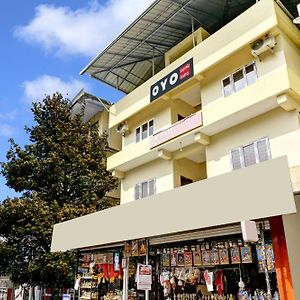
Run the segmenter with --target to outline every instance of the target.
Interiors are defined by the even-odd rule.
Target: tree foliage
[[[19,198],[7,199],[0,204],[0,267],[10,274],[14,282],[57,287],[67,287],[73,280],[75,257],[73,252],[59,253],[50,253],[50,247],[53,224],[109,207],[113,204],[104,198],[105,193],[116,187],[116,182],[106,170],[106,161],[107,139],[106,135],[100,136],[90,131],[89,124],[83,124],[80,114],[73,116],[71,112],[71,103],[56,92],[52,97],[48,96],[41,102],[33,103],[32,110],[35,122],[34,126],[24,128],[29,135],[30,144],[21,147],[10,139],[11,146],[7,154],[7,161],[1,163],[1,171],[7,181],[7,185],[23,195]]]

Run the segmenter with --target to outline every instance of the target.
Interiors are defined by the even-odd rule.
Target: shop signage
[[[183,64],[163,78],[154,84],[150,87],[150,102],[154,101],[154,100],[176,87],[190,78],[194,75],[193,64],[193,58],[191,58]]]
[[[150,265],[142,264],[138,264],[137,267],[137,289],[140,290],[151,290],[152,278],[152,266]]]

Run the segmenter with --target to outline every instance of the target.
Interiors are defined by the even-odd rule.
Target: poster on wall
[[[151,290],[152,278],[152,267],[151,265],[139,264],[137,266],[137,289],[140,290]]]
[[[133,256],[139,256],[139,245],[138,240],[134,240],[132,241],[131,254]]]
[[[124,257],[130,257],[131,255],[131,243],[129,242],[125,242],[124,245]]]
[[[193,259],[192,252],[184,252],[184,263],[185,267],[191,267],[193,264]]]
[[[219,253],[220,263],[221,265],[225,265],[229,264],[229,253],[227,248],[221,248],[223,249],[219,249]]]
[[[267,267],[269,272],[275,272],[275,268],[274,255],[273,248],[271,244],[266,244],[266,251]]]
[[[184,266],[184,253],[177,253],[177,265],[180,266]]]
[[[202,266],[202,261],[201,252],[200,250],[197,250],[193,251],[193,258],[194,266]]]
[[[205,266],[211,266],[211,259],[210,250],[205,250],[203,251],[202,252],[202,265]]]
[[[219,265],[220,263],[218,249],[212,249],[211,252],[211,264],[214,265]]]
[[[169,267],[170,265],[170,254],[168,253],[163,253],[162,256],[162,263],[163,267]]]
[[[249,246],[243,246],[245,247],[241,247],[241,260],[243,264],[247,263],[251,263],[253,262],[252,258],[252,254],[251,247]]]
[[[147,250],[147,241],[145,239],[141,239],[140,241],[139,239],[139,256],[146,256]]]
[[[172,252],[170,255],[170,263],[172,267],[176,267],[177,265],[177,253]]]
[[[120,254],[119,252],[115,252],[114,255],[114,271],[120,271]]]
[[[241,263],[240,254],[239,248],[238,246],[234,246],[230,248],[231,263],[233,264],[237,264]]]

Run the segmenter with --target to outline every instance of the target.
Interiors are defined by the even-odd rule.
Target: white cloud
[[[77,54],[89,56],[94,56],[100,51],[134,20],[140,14],[155,0],[109,0],[103,6],[96,0],[89,3],[87,7],[75,10],[65,6],[43,5],[38,5],[35,9],[35,16],[27,25],[19,27],[15,32],[16,35],[26,41],[35,43],[43,47],[46,51],[55,53],[59,55],[72,55]]]
[[[30,103],[36,101],[41,100],[47,95],[51,95],[56,92],[60,92],[64,97],[71,99],[83,88],[88,90],[88,85],[82,81],[73,79],[69,81],[64,81],[58,77],[46,75],[43,75],[31,81],[25,81],[22,85],[24,89],[24,96],[26,101]]]
[[[16,109],[3,113],[0,113],[0,120],[13,121],[18,117],[19,113]]]
[[[8,124],[0,124],[0,136],[8,137],[12,137],[15,132],[15,128],[12,126]]]

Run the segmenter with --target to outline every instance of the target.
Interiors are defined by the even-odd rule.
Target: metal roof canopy
[[[195,29],[202,27],[212,34],[246,10],[257,2],[253,0],[157,0],[103,51],[92,60],[80,73],[81,75],[86,72],[92,77],[110,85],[126,93],[129,93],[149,79],[153,74],[153,67],[156,73],[164,68],[164,54],[191,33]],[[281,6],[291,19],[297,16],[297,11],[296,6],[299,0],[274,0]]]

